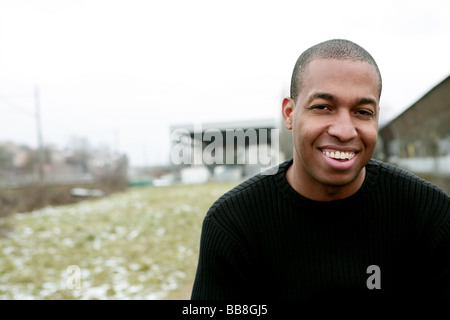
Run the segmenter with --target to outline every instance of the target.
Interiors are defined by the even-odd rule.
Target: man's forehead
[[[354,67],[363,68],[368,70],[372,70],[377,75],[376,67],[368,62],[361,60],[344,59],[328,58],[314,58],[306,65],[305,71],[312,69],[328,69],[332,67],[339,69],[356,68]]]
[[[309,85],[324,86],[328,83],[326,82],[335,80],[337,82],[350,80],[357,84],[364,79],[364,81],[372,82],[377,86],[378,99],[380,98],[381,92],[381,81],[378,75],[377,70],[373,65],[367,62],[358,60],[325,59],[317,58],[312,60],[304,71],[301,83],[303,88]],[[346,77],[342,75],[347,74]]]

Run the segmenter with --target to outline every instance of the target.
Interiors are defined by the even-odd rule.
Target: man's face
[[[317,59],[311,61],[304,75],[300,92],[296,102],[287,97],[283,102],[283,114],[286,127],[293,130],[294,154],[294,162],[298,176],[307,184],[312,187],[319,185],[326,186],[343,186],[350,185],[357,180],[362,181],[365,175],[364,167],[373,155],[377,139],[378,127],[379,99],[379,86],[378,77],[374,66],[364,62],[328,59]]]

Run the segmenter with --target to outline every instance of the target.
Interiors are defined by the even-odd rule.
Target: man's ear
[[[283,99],[282,108],[282,113],[286,129],[291,130],[292,128],[292,118],[294,107],[295,107],[295,103],[293,99],[289,97],[287,97]]]

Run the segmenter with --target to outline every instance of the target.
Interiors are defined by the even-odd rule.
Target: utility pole
[[[38,180],[39,187],[43,187],[45,183],[44,168],[44,164],[45,158],[43,145],[42,130],[41,120],[40,107],[40,101],[39,88],[37,84],[34,89],[35,107],[35,116],[37,132],[38,142],[38,166],[39,182]]]
[[[116,128],[114,128],[114,132],[113,147],[113,153],[119,154],[119,130],[116,126]]]

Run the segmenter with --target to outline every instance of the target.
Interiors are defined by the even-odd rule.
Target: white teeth
[[[351,152],[342,152],[338,151],[334,152],[323,151],[323,155],[324,154],[328,157],[336,159],[348,159],[348,160],[352,159],[355,155],[355,153]]]

